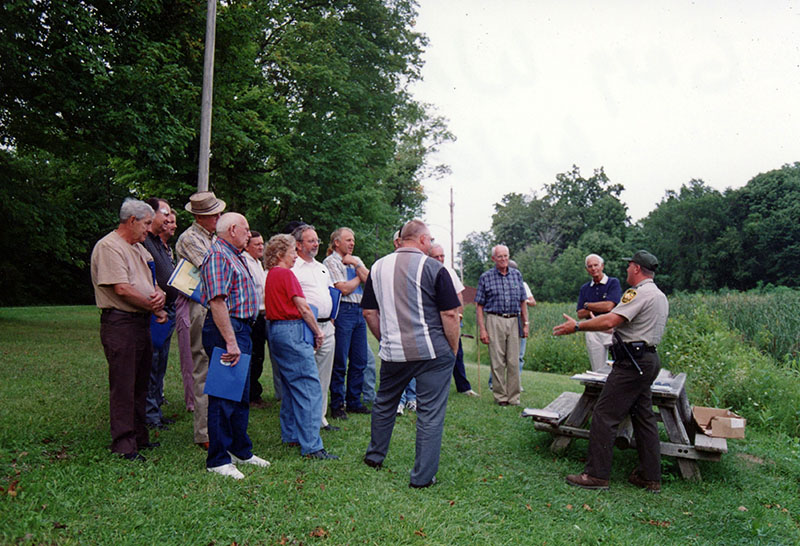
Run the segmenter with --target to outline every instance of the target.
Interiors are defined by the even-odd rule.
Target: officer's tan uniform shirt
[[[669,310],[667,298],[654,283],[653,279],[645,279],[636,286],[625,291],[619,303],[611,312],[626,318],[626,322],[616,328],[623,342],[629,342],[642,341],[652,346],[657,345],[661,341],[665,328]]]

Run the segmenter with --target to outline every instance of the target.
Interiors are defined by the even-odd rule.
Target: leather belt
[[[518,315],[518,313],[501,313],[489,312],[487,311],[488,314],[502,317],[503,318],[516,318]]]

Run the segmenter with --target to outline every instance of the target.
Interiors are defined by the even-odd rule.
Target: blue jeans
[[[168,315],[168,319],[171,319],[173,326],[166,338],[163,345],[160,349],[154,349],[152,355],[152,363],[150,374],[146,404],[146,422],[151,425],[158,425],[161,423],[163,416],[161,408],[164,400],[163,391],[164,378],[166,373],[170,347],[171,337],[174,330],[175,314],[175,309],[173,305],[171,309],[167,309]]]
[[[376,378],[376,362],[374,354],[371,348],[367,344],[367,364],[364,370],[362,390],[362,398],[364,404],[373,404],[376,394],[375,390]]]
[[[416,401],[416,379],[412,378],[405,389],[400,399],[400,404],[405,405],[407,402]]]
[[[451,376],[454,364],[454,355],[448,351],[446,355],[429,360],[406,362],[394,362],[382,361],[379,390],[372,411],[370,443],[364,458],[376,463],[382,463],[387,455],[393,429],[397,416],[396,409],[404,390],[412,378],[416,378],[418,399],[416,433],[415,463],[410,478],[411,484],[424,485],[430,482],[438,471],[442,437]]]
[[[335,324],[335,336],[336,342],[330,388],[331,395],[329,405],[332,410],[341,408],[346,404],[351,408],[358,408],[363,406],[361,399],[365,368],[367,363],[367,351],[366,324],[359,304],[342,302]],[[346,393],[345,390],[345,377],[346,379]]]
[[[322,394],[313,347],[303,340],[303,320],[298,320],[268,321],[268,334],[270,354],[273,365],[277,365],[280,373],[282,393],[281,405],[279,417],[281,430],[281,438],[284,443],[295,442],[300,444],[302,455],[312,453],[324,448],[320,435],[320,424],[322,417]]]
[[[245,382],[242,399],[237,402],[208,395],[208,426],[209,446],[206,464],[208,468],[229,464],[231,460],[228,451],[244,461],[252,456],[252,443],[247,433],[249,418],[249,368],[248,376]],[[208,312],[203,326],[202,339],[205,352],[210,359],[215,346],[227,350],[227,344],[213,321],[212,313]],[[241,354],[251,354],[251,327],[248,321],[231,318],[231,323]]]

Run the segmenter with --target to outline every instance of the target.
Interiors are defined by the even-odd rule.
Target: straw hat
[[[214,215],[223,212],[226,206],[225,202],[216,198],[214,192],[206,191],[204,192],[198,192],[190,196],[190,202],[185,205],[185,210],[195,215]]]

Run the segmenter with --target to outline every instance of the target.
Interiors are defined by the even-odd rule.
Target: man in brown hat
[[[226,205],[224,201],[217,199],[212,191],[194,193],[184,208],[194,215],[194,221],[178,239],[176,245],[177,259],[184,258],[200,269],[205,256],[216,238],[214,234],[217,222]],[[204,392],[209,360],[202,344],[202,330],[207,311],[204,306],[189,299],[190,333],[191,349],[193,358],[194,406],[194,442],[206,449],[208,448],[208,427],[207,423],[208,399]]]

